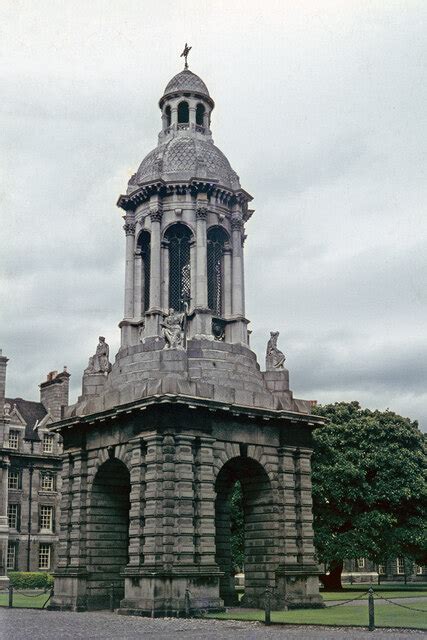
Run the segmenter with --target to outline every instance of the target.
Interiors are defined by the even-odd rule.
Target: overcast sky
[[[102,333],[114,355],[120,345],[117,324],[123,315],[124,248],[121,213],[114,203],[143,158],[156,144],[161,122],[157,103],[169,79],[183,67],[179,55],[186,41],[192,45],[190,69],[202,77],[216,103],[212,122],[213,138],[241,178],[242,186],[254,196],[255,214],[247,225],[246,264],[247,317],[252,321],[252,345],[263,367],[265,346],[270,330],[280,330],[279,345],[286,354],[294,395],[323,402],[354,399],[371,408],[390,408],[427,426],[426,163],[426,1],[226,0],[156,0],[0,1],[1,158],[1,327],[0,346],[9,358],[7,395],[38,399],[38,385],[49,371],[67,365],[72,375],[72,401],[79,394],[82,372]]]

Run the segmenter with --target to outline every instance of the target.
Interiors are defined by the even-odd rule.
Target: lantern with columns
[[[253,212],[247,207],[252,197],[240,187],[239,178],[222,152],[214,145],[210,129],[210,121],[214,103],[204,82],[187,68],[169,82],[159,103],[162,114],[162,126],[157,147],[145,157],[136,173],[130,180],[126,195],[119,196],[118,206],[125,210],[126,260],[124,316],[121,324],[123,348],[160,336],[162,320],[169,310],[183,311],[185,303],[188,314],[187,337],[248,344],[247,321],[245,317],[243,253],[244,225]]]

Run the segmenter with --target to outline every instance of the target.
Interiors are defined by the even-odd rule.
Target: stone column
[[[176,449],[175,464],[175,491],[176,507],[175,511],[176,515],[175,528],[176,541],[175,552],[175,564],[180,565],[193,566],[195,561],[194,555],[195,551],[194,520],[194,492],[193,485],[194,481],[193,464],[193,454],[192,447],[195,437],[181,434],[175,436]]]
[[[243,224],[241,216],[234,215],[231,219],[232,235],[232,311],[234,316],[244,316],[243,282],[243,259],[242,236]]]
[[[232,313],[232,285],[231,250],[231,246],[227,243],[224,247],[223,261],[224,277],[224,315],[227,319]]]
[[[134,314],[135,318],[139,320],[142,315],[143,306],[142,293],[142,267],[143,263],[142,258],[141,251],[137,250],[134,255],[134,265],[135,283],[134,281],[135,289],[135,297]]]
[[[204,309],[207,308],[208,303],[207,294],[207,231],[206,233],[208,211],[206,206],[199,206],[196,211],[196,303],[195,307]]]
[[[145,510],[144,525],[142,534],[144,538],[143,548],[144,562],[145,566],[151,569],[157,567],[163,567],[163,532],[162,528],[163,508],[163,455],[162,451],[163,437],[156,434],[150,434],[145,437],[145,441],[147,446],[147,451],[145,460],[146,464],[145,483],[146,481],[145,502]]]
[[[6,575],[7,569],[8,532],[9,531],[8,522],[8,471],[9,463],[8,459],[3,458],[0,462],[0,589],[8,588],[9,580]]]
[[[127,569],[139,567],[144,564],[143,548],[144,544],[144,536],[140,534],[143,527],[145,512],[145,490],[147,446],[142,437],[137,437],[129,442],[132,446],[130,476],[131,489],[130,494],[129,553],[129,563]]]
[[[196,107],[191,105],[189,105],[189,121],[190,127],[194,129],[196,124]]]
[[[171,106],[171,125],[175,127],[175,129],[178,122],[178,111],[177,106],[173,106],[172,108]]]
[[[125,225],[123,226],[126,236],[126,249],[125,272],[125,291],[124,314],[124,319],[133,319],[134,313],[134,257],[135,235],[135,223],[126,221]]]
[[[191,292],[191,300],[189,304],[191,310],[195,307],[197,286],[196,279],[196,243],[194,239],[190,241],[190,270]]]
[[[310,460],[311,450],[291,447],[281,447],[279,451],[279,472],[283,501],[282,520],[284,555],[284,561],[276,571],[277,601],[284,600],[289,608],[299,608],[303,606],[322,606],[322,599],[319,594],[318,581],[319,570],[314,558],[311,500]]]
[[[163,240],[161,244],[162,268],[162,307],[164,311],[168,311],[169,307],[169,244],[170,244],[168,240]]]
[[[159,207],[150,210],[151,228],[150,267],[150,308],[147,316],[145,334],[147,336],[158,336],[160,333],[160,318],[162,314],[161,307],[162,303],[161,290],[161,231],[162,209]]]
[[[196,509],[195,517],[196,527],[196,557],[203,566],[218,569],[215,560],[216,551],[215,540],[215,500],[216,496],[214,486],[214,460],[213,447],[215,439],[208,436],[201,436],[199,443],[199,447],[196,453],[195,459]]]

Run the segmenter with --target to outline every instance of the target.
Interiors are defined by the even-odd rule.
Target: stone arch
[[[204,125],[204,121],[206,110],[205,106],[201,103],[198,103],[196,107],[196,125],[202,126]]]
[[[143,312],[149,310],[150,292],[150,265],[151,243],[151,236],[150,232],[143,228],[138,235],[136,244],[137,250],[141,257],[141,294],[140,292]]]
[[[130,493],[130,474],[126,463],[118,457],[112,457],[108,450],[104,449],[100,453],[99,465],[89,491],[89,497],[87,527],[87,546],[88,592],[87,605],[89,609],[99,609],[108,608],[110,601],[110,589],[114,584],[114,603],[116,607],[124,596],[124,579],[120,576],[128,561]],[[124,445],[118,445],[116,453],[122,458],[127,459],[126,451]]]
[[[224,250],[230,239],[226,230],[222,226],[216,225],[208,227],[207,234],[207,269],[208,291],[208,306],[216,316],[222,316],[224,311],[224,276]]]
[[[189,104],[187,100],[182,100],[178,105],[178,124],[184,124],[189,123]]]
[[[215,483],[216,500],[215,505],[216,561],[223,575],[220,580],[220,595],[226,605],[236,604],[236,597],[231,552],[229,499],[236,481],[240,481],[243,495],[245,559],[244,563],[245,583],[245,592],[243,600],[245,606],[262,606],[266,585],[274,582],[278,564],[279,530],[279,516],[271,480],[268,473],[259,461],[241,454],[227,460],[218,471]]]

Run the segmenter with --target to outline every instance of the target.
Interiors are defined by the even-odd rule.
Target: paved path
[[[355,628],[333,628],[309,626],[278,626],[266,627],[260,623],[211,620],[151,619],[125,616],[104,612],[76,613],[19,609],[12,610],[0,609],[0,640],[7,640],[231,640],[328,640],[427,640],[427,633],[418,631],[402,630],[377,630],[373,632]]]

